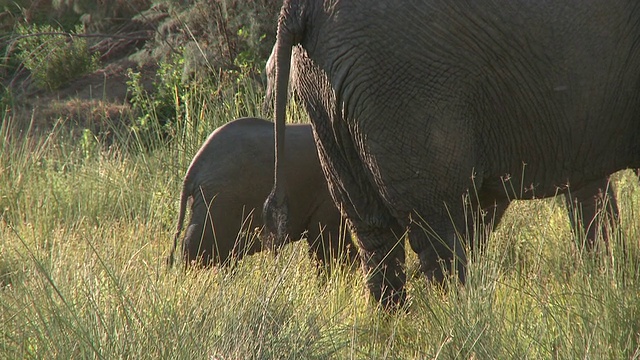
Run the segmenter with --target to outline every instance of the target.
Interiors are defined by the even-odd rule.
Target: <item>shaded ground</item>
[[[18,112],[15,117],[30,121],[33,115],[36,126],[46,128],[62,118],[82,128],[101,128],[104,122],[117,123],[123,118],[131,114],[131,107],[128,101],[127,86],[127,69],[131,68],[142,74],[141,79],[143,84],[147,90],[151,90],[156,68],[151,65],[139,67],[133,62],[124,58],[108,63],[102,68],[92,73],[81,76],[60,89],[52,92],[41,90],[33,92],[26,92],[15,102],[19,105],[14,110]]]

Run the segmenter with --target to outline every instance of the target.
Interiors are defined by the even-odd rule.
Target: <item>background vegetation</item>
[[[176,220],[180,182],[190,159],[211,130],[239,116],[261,116],[264,84],[260,73],[272,45],[278,4],[273,1],[22,1],[0,2],[3,58],[0,139],[0,359],[40,358],[303,359],[349,358],[362,359],[557,359],[640,359],[640,252],[639,193],[636,175],[628,171],[614,175],[614,184],[622,215],[619,227],[611,230],[610,250],[585,254],[581,234],[572,234],[563,203],[555,199],[513,203],[497,232],[492,233],[486,253],[471,258],[468,283],[463,287],[452,283],[448,292],[427,283],[417,272],[415,255],[408,260],[410,302],[406,311],[390,314],[378,309],[368,296],[362,273],[337,266],[331,273],[318,276],[302,242],[290,245],[277,257],[265,252],[242,260],[233,268],[188,271],[164,266]],[[64,61],[88,63],[87,76],[104,70],[109,64],[127,58],[133,64],[126,76],[126,96],[120,100],[104,98],[56,102],[45,112],[37,99],[61,95],[78,80],[38,70],[46,66],[57,49],[76,45],[78,40],[86,42],[76,57]],[[306,121],[305,116],[292,107],[292,121]],[[35,79],[59,79],[57,88]],[[63,34],[42,35],[45,26]],[[127,40],[117,49],[116,39]]]

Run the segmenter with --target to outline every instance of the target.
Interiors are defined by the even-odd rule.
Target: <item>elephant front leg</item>
[[[374,299],[386,309],[392,310],[404,306],[406,299],[406,294],[404,286],[406,281],[406,276],[404,268],[405,260],[405,251],[402,233],[396,234],[389,228],[370,228],[366,229],[355,229],[354,232],[358,240],[360,248],[360,255],[363,269],[367,277],[367,286]]]

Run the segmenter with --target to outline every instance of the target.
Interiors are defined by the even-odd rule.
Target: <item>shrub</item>
[[[78,36],[81,32],[81,27],[77,27],[73,32],[64,32],[60,29],[49,25],[36,25],[26,26],[22,25],[17,28],[20,35],[16,44],[18,56],[25,68],[30,71],[37,86],[49,90],[55,90],[78,76],[95,70],[98,65],[98,56],[90,54],[86,40]]]
[[[151,148],[163,142],[168,134],[174,132],[172,128],[184,115],[184,97],[189,86],[181,81],[181,68],[184,61],[182,56],[174,55],[161,63],[154,79],[152,92],[147,91],[142,84],[141,74],[130,69],[126,72],[129,79],[127,82],[129,97],[136,116],[129,129],[137,144],[141,144],[145,148]]]
[[[188,136],[195,136],[197,145],[201,142],[211,129],[207,126],[203,128],[199,122],[206,122],[218,126],[235,118],[259,115],[264,94],[262,86],[250,76],[252,66],[241,67],[236,71],[228,70],[209,77],[201,76],[183,77],[183,67],[187,57],[180,50],[159,63],[151,90],[147,90],[142,84],[142,74],[130,69],[128,71],[128,97],[135,115],[127,127],[135,148],[150,149],[166,145],[177,135],[184,137],[186,132],[196,132]],[[207,134],[200,134],[204,130]]]

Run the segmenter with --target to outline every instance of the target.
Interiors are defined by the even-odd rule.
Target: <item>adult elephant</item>
[[[588,250],[592,250],[596,245],[596,241],[600,236],[604,241],[605,247],[608,243],[610,232],[617,224],[619,217],[619,210],[617,206],[617,200],[611,187],[608,177],[604,177],[577,189],[572,189],[563,193],[565,204],[568,211],[567,215],[573,232]],[[275,98],[275,51],[275,45],[266,64],[265,71],[267,79],[267,87],[263,109],[265,113],[272,111]],[[483,218],[489,230],[493,230],[493,225],[497,225],[509,204],[508,199],[494,205],[493,209],[483,209],[492,211],[489,217]],[[292,67],[289,80],[292,84],[296,84],[297,80],[295,72],[296,68]],[[299,60],[299,49],[294,48],[292,55],[292,61]],[[315,121],[327,121],[326,117]],[[287,94],[292,95],[291,90]]]
[[[640,166],[640,2],[634,0],[540,1],[518,0],[459,1],[443,0],[309,1],[285,0],[280,16],[276,49],[276,154],[275,185],[264,207],[265,222],[278,240],[286,227],[287,214],[283,156],[286,95],[292,47],[296,46],[294,87],[296,95],[310,114],[321,161],[333,198],[341,208],[359,242],[370,291],[386,307],[405,301],[404,247],[398,239],[408,231],[410,247],[419,255],[422,271],[432,278],[443,279],[442,262],[453,265],[464,282],[465,246],[461,233],[473,233],[462,198],[471,193],[471,203],[485,209],[509,202],[503,187],[505,176],[525,190],[518,194],[522,198],[553,196],[567,182],[575,191],[623,168]]]

